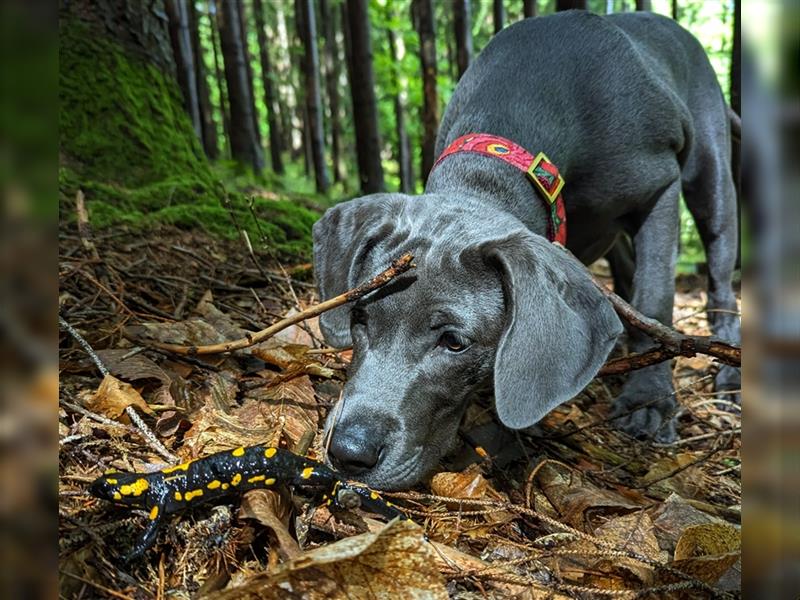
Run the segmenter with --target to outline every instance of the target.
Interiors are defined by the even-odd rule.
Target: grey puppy
[[[418,268],[361,302],[323,314],[320,325],[327,341],[334,346],[354,345],[354,358],[341,404],[333,410],[327,428],[335,421],[329,455],[334,465],[376,487],[401,489],[414,483],[432,469],[455,442],[457,428],[470,400],[493,390],[498,417],[508,428],[526,428],[581,391],[605,361],[623,328],[611,306],[593,286],[584,268],[561,248],[544,238],[549,216],[535,189],[519,170],[492,156],[453,153],[431,172],[424,195],[376,194],[334,206],[314,227],[315,267],[321,298],[330,298],[370,277],[407,250],[413,253]],[[638,310],[665,323],[671,323],[679,232],[679,195],[681,189],[706,247],[709,275],[708,308],[714,334],[734,342],[740,339],[732,281],[737,249],[737,208],[730,168],[730,124],[726,105],[709,61],[697,40],[670,19],[645,13],[603,16],[571,11],[516,23],[496,35],[459,82],[443,118],[437,142],[437,155],[460,135],[485,132],[509,139],[533,153],[544,151],[564,175],[569,249],[585,264],[609,254],[617,283]],[[632,435],[666,441],[675,439],[675,402],[669,362],[631,373],[614,405],[618,426]],[[724,368],[717,377],[718,388],[738,388],[739,371]],[[653,345],[651,341],[631,331],[630,349],[637,352]]]

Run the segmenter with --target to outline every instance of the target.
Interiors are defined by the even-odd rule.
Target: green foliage
[[[327,201],[305,193],[304,180],[295,173],[282,179],[274,176],[256,177],[235,170],[228,162],[209,167],[183,108],[175,82],[151,64],[132,58],[115,43],[97,36],[78,22],[62,24],[61,45],[61,168],[58,175],[63,219],[73,219],[72,202],[79,188],[84,192],[92,226],[99,229],[125,226],[143,230],[167,224],[189,229],[200,228],[219,236],[233,238],[239,235],[234,219],[256,245],[261,241],[275,251],[308,258],[311,250],[311,228]],[[267,188],[277,191],[268,198],[248,198],[242,191]]]

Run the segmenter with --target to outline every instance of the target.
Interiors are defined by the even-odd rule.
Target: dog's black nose
[[[358,475],[371,469],[378,463],[382,447],[381,440],[377,439],[375,435],[371,435],[364,427],[351,426],[334,433],[331,442],[328,453],[332,463],[335,468],[351,475]]]

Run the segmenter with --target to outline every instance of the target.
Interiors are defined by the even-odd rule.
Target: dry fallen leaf
[[[671,566],[709,584],[715,584],[725,572],[741,557],[741,531],[734,526],[726,523],[709,523],[688,527],[683,533],[676,544],[674,560]]]
[[[653,530],[653,524],[649,516],[641,511],[623,516],[611,519],[596,529],[594,535],[610,543],[619,550],[630,551],[655,561],[661,561],[663,557]],[[614,557],[595,560],[591,566],[604,574],[618,575],[628,579],[634,576],[640,583],[650,585],[653,580],[653,568],[633,559]],[[598,580],[606,577],[592,578],[592,583],[608,588]]]
[[[379,600],[409,599],[446,600],[448,596],[442,576],[436,567],[434,554],[418,526],[406,521],[394,521],[377,533],[366,533],[315,549],[281,566],[274,575],[259,574],[244,584],[217,594],[206,596],[208,600],[249,599],[269,600],[273,599],[300,598],[308,600],[367,598]]]
[[[433,478],[431,482],[431,489],[433,494],[446,497],[469,499],[481,499],[485,496],[487,489],[487,483],[476,464],[459,473],[451,472],[445,472],[437,473]]]
[[[299,545],[289,532],[287,527],[291,508],[278,492],[270,490],[253,490],[244,495],[240,509],[240,516],[244,518],[253,518],[273,531],[278,542],[278,550],[283,560],[296,558],[301,552]]]
[[[642,480],[644,484],[653,484],[648,487],[648,494],[666,497],[674,492],[685,498],[694,498],[706,488],[702,472],[696,465],[686,466],[698,460],[699,454],[684,452],[662,458],[652,465]]]
[[[86,403],[86,408],[96,413],[125,422],[130,421],[123,413],[128,406],[133,406],[152,416],[153,412],[138,392],[129,384],[121,381],[109,374],[105,376],[96,392]]]

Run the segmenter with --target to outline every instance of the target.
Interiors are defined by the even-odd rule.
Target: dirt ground
[[[119,387],[113,394],[85,350],[62,328],[60,339],[60,474],[59,535],[61,594],[63,598],[315,597],[410,597],[451,598],[738,597],[740,588],[741,418],[737,405],[711,391],[716,364],[705,356],[675,359],[673,371],[679,406],[677,443],[666,446],[633,439],[615,430],[606,419],[621,376],[598,379],[572,401],[549,414],[534,432],[511,432],[498,425],[489,398],[469,410],[461,431],[461,446],[433,478],[404,493],[386,495],[406,510],[418,525],[390,524],[356,510],[331,513],[317,499],[298,490],[255,491],[175,517],[160,533],[154,549],[126,566],[119,561],[141,532],[147,517],[89,496],[87,485],[108,469],[147,472],[170,465],[128,417],[124,407],[132,405],[168,451],[184,461],[240,446],[270,443],[316,459],[322,456],[321,426],[343,387],[350,353],[326,350],[314,321],[287,329],[271,340],[229,356],[183,357],[134,344],[126,336],[189,344],[211,343],[242,337],[316,301],[310,265],[258,252],[251,256],[243,243],[220,241],[201,234],[166,228],[148,235],[120,230],[94,236],[94,248],[83,243],[76,227],[63,226],[60,239],[60,315],[88,341]],[[681,278],[673,316],[678,330],[707,336],[701,277]]]

